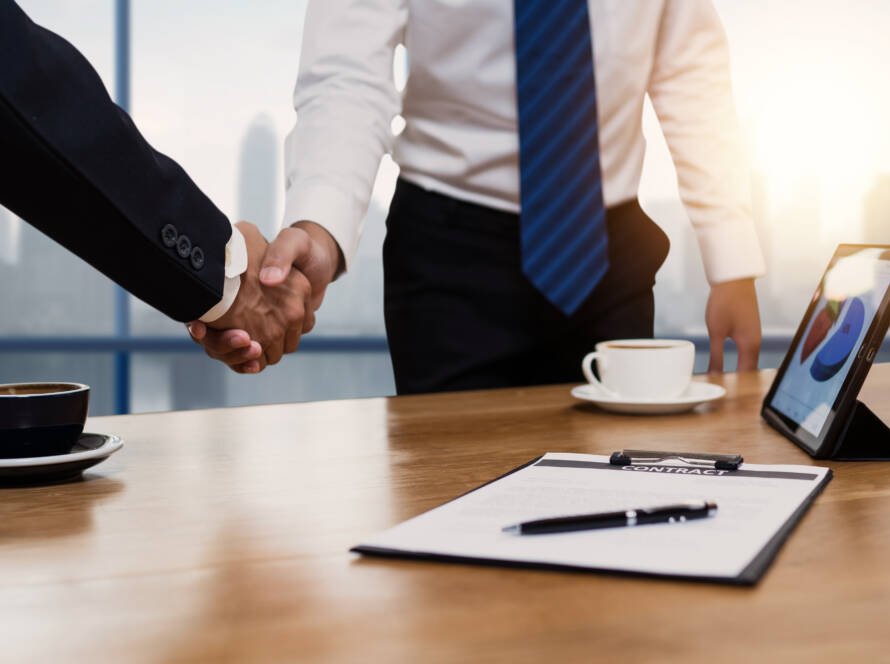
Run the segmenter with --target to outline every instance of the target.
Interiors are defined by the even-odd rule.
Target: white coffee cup
[[[695,347],[690,341],[670,339],[626,339],[601,342],[595,345],[595,351],[587,354],[582,361],[582,370],[588,382],[598,387],[605,395],[620,399],[673,399],[683,393],[690,383],[695,357]],[[600,380],[594,375],[591,364],[596,361]]]

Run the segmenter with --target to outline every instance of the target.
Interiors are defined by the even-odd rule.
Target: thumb
[[[308,234],[301,229],[289,227],[282,230],[273,242],[268,245],[260,268],[260,281],[267,286],[277,286],[284,282],[290,271],[292,265],[303,263],[308,259],[311,247],[311,243]]]

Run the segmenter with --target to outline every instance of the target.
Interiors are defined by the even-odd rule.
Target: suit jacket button
[[[175,226],[171,224],[166,224],[161,230],[161,236],[163,244],[168,248],[172,248],[177,245],[178,236],[178,232]]]
[[[199,247],[195,245],[191,252],[190,258],[192,267],[197,271],[201,270],[205,263],[205,259],[203,250]]]
[[[176,249],[179,256],[184,259],[189,257],[192,249],[192,245],[189,237],[184,234],[179,236],[176,245]]]

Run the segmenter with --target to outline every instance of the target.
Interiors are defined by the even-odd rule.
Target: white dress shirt
[[[285,225],[308,219],[325,227],[340,245],[348,266],[354,256],[381,157],[391,151],[403,178],[421,186],[463,200],[513,212],[519,212],[519,173],[513,15],[513,0],[309,0],[299,74],[294,96],[298,124],[287,138]],[[649,94],[673,157],[682,198],[695,229],[710,283],[763,275],[765,268],[750,212],[749,176],[732,98],[726,37],[710,0],[589,0],[594,55],[604,200],[608,207],[636,198],[645,150],[641,121],[645,93]],[[402,42],[406,47],[411,69],[403,97],[396,89],[393,76],[394,48]],[[397,138],[393,136],[391,120],[401,112],[406,128]]]

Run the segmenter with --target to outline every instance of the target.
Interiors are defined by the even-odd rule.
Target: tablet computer
[[[890,245],[844,245],[838,246],[817,288],[762,406],[762,415],[767,422],[814,457],[825,458],[833,456],[839,443],[839,436],[851,412],[872,361],[886,334],[890,320]]]

